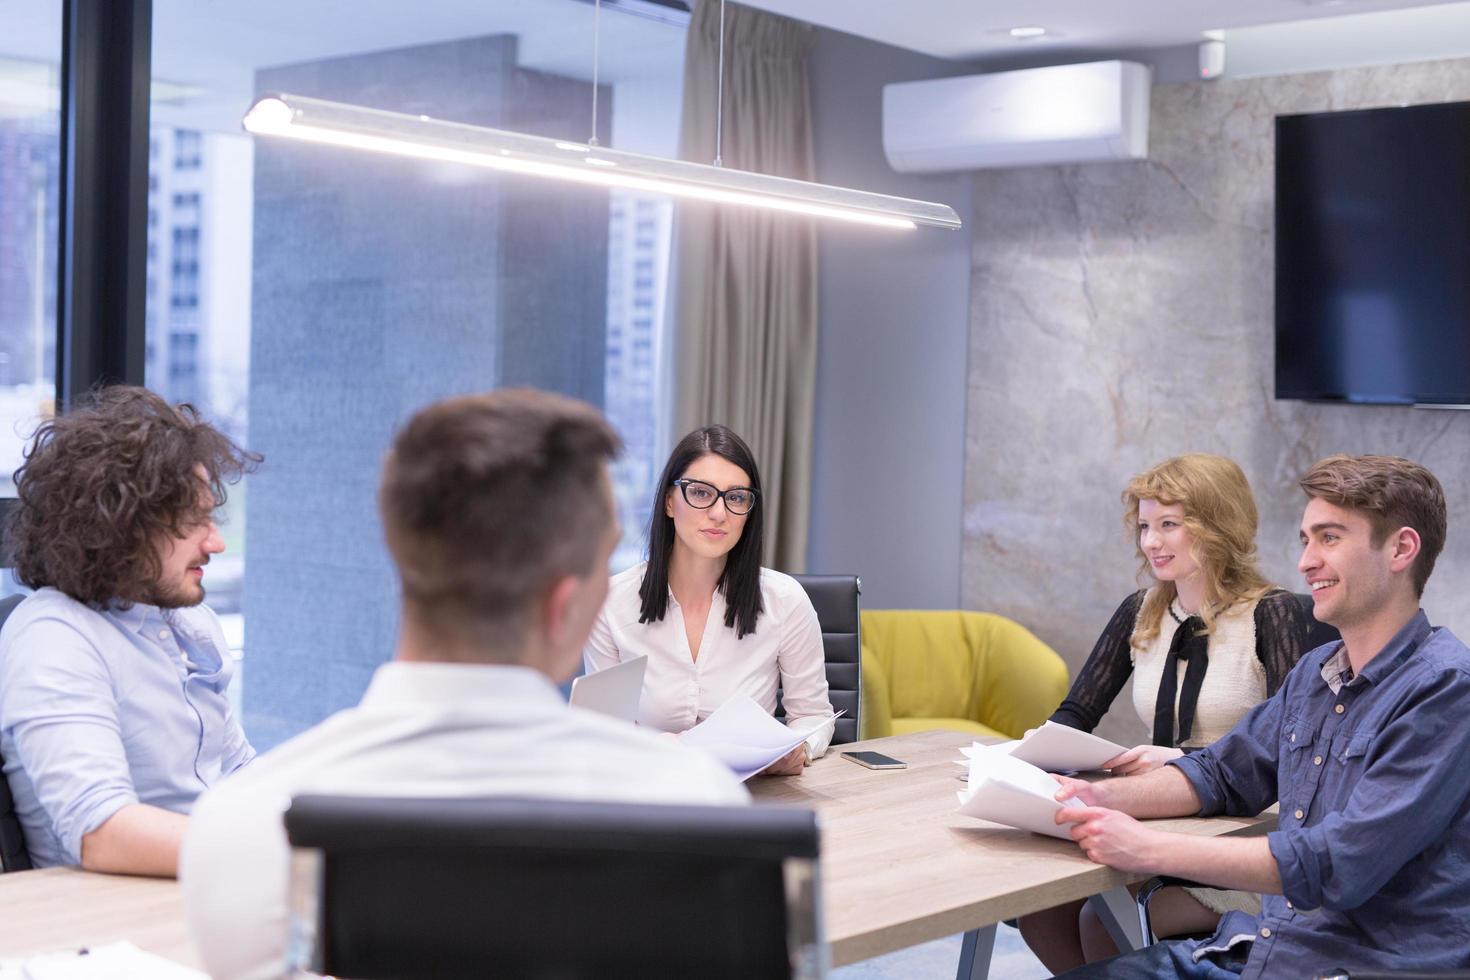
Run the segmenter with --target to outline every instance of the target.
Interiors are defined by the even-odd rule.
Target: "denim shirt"
[[[1470,650],[1446,628],[1431,629],[1422,610],[1353,678],[1340,641],[1305,654],[1275,696],[1252,709],[1230,733],[1207,749],[1174,761],[1200,795],[1202,816],[1255,814],[1279,799],[1280,821],[1267,840],[1282,880],[1284,895],[1265,895],[1258,921],[1238,911],[1227,914],[1209,948],[1254,936],[1243,977],[1310,976],[1328,966],[1443,969],[1470,967],[1470,723]]]
[[[95,610],[51,588],[41,589],[18,605],[0,632],[0,754],[34,865],[79,864],[82,839],[125,805],[143,803],[187,814],[198,794],[254,756],[225,695],[233,667],[216,616],[204,606],[168,611],[138,603],[125,610]]]

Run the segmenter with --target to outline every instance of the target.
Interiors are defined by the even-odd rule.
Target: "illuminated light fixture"
[[[1008,34],[1013,38],[1021,40],[1038,38],[1047,34],[1047,30],[1043,27],[1035,26],[1021,26],[1009,29]]]
[[[631,153],[589,145],[286,94],[273,94],[260,97],[243,118],[244,129],[257,136],[273,136],[393,155],[462,164],[515,173],[663,194],[715,203],[744,205],[890,228],[914,229],[918,224],[959,230],[962,223],[953,209],[945,205],[726,168]]]

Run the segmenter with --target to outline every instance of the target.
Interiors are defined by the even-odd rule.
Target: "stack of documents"
[[[729,767],[739,779],[746,780],[784,756],[821,728],[833,724],[841,711],[831,718],[815,718],[790,726],[781,723],[747,695],[737,695],[723,704],[706,719],[681,735],[681,741],[711,754]]]
[[[1032,730],[1023,740],[1015,740],[991,746],[977,746],[988,751],[1000,751],[1047,772],[1068,772],[1100,769],[1105,762],[1126,751],[1125,747],[1083,731],[1048,721],[1042,727]]]
[[[1008,753],[1004,745],[988,746],[976,743],[972,749],[961,750],[968,758],[969,773],[967,790],[959,793],[959,813],[1012,827],[1070,840],[1069,827],[1055,824],[1055,814],[1064,807],[1079,807],[1084,804],[1074,798],[1060,804],[1055,797],[1061,785],[1043,770]]]
[[[207,980],[206,975],[140,949],[130,942],[122,941],[80,950],[71,950],[35,956],[22,960],[7,960],[0,963],[0,980],[130,980]]]

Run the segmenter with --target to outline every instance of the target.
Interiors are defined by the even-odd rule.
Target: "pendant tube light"
[[[268,94],[258,99],[243,118],[243,127],[250,133],[415,158],[463,164],[502,171],[661,194],[716,203],[749,206],[889,228],[911,229],[923,225],[957,230],[962,224],[954,210],[946,205],[725,168],[613,150],[604,147],[535,136],[287,94]]]

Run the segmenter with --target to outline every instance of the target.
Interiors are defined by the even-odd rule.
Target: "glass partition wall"
[[[374,501],[380,459],[395,429],[414,409],[442,396],[521,384],[559,390],[603,407],[628,444],[614,475],[625,536],[613,562],[619,568],[640,561],[649,495],[657,466],[664,312],[673,207],[667,200],[331,148],[253,140],[240,130],[240,118],[257,94],[276,90],[585,142],[593,124],[593,6],[576,0],[540,0],[467,6],[446,0],[409,5],[383,0],[338,4],[201,5],[188,0],[154,0],[149,153],[146,384],[172,400],[189,402],[266,460],[233,494],[223,515],[227,552],[211,561],[205,584],[242,662],[245,719],[252,741],[265,748],[358,699],[372,670],[390,655],[396,630],[396,586],[382,542]],[[676,152],[685,16],[656,4],[603,8],[597,115],[599,140],[619,148],[670,156]]]

